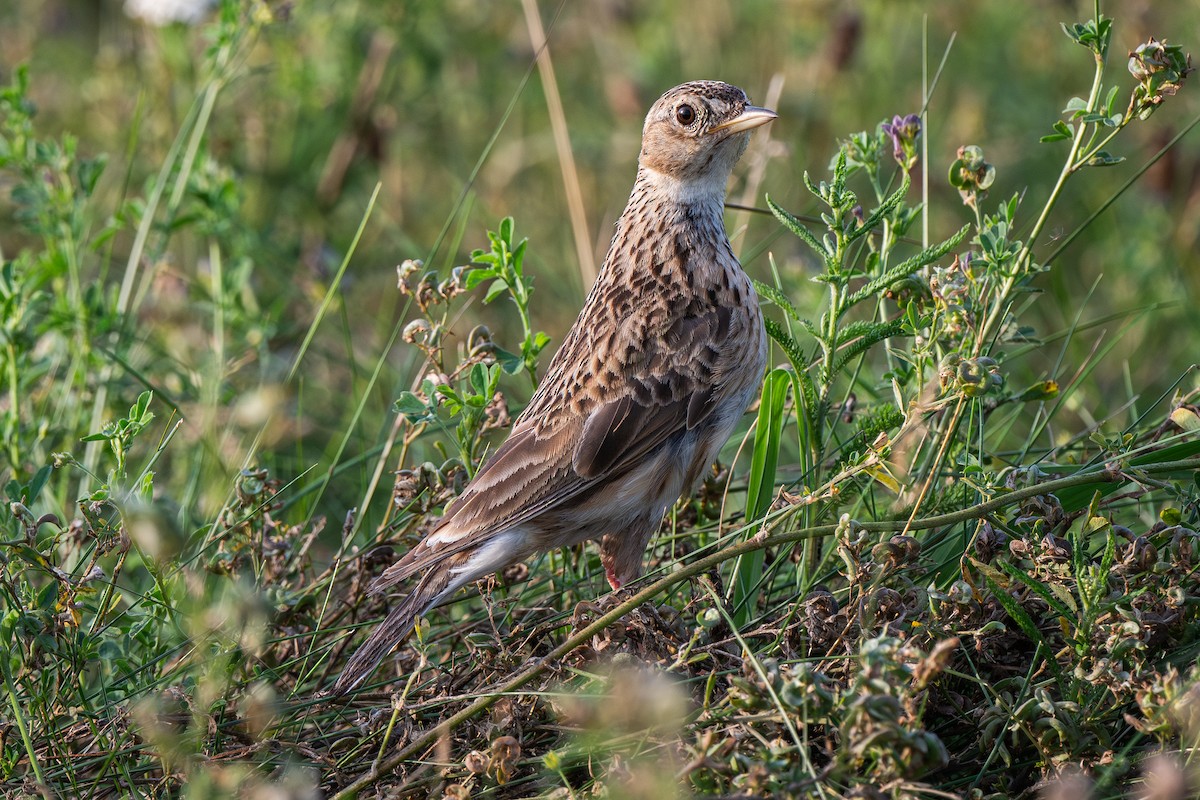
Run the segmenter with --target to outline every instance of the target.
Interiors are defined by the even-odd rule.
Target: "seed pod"
[[[414,287],[412,282],[416,275],[423,269],[424,265],[422,261],[418,259],[409,259],[402,262],[397,268],[398,280],[398,287],[402,294],[409,295],[413,293]]]
[[[431,328],[430,323],[424,319],[416,319],[407,324],[402,332],[402,338],[407,343],[419,346],[424,345],[428,339]]]

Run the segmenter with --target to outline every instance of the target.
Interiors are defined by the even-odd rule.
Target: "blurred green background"
[[[200,446],[182,475],[163,462],[158,472],[199,510],[217,508],[230,483],[195,476],[236,471],[259,432],[261,457],[284,480],[334,467],[332,455],[348,434],[340,467],[359,474],[332,481],[321,502],[332,514],[356,505],[375,465],[356,457],[380,442],[392,424],[391,402],[414,378],[416,351],[387,344],[405,310],[394,267],[405,258],[423,258],[444,274],[486,243],[485,230],[509,214],[530,242],[527,270],[535,274],[534,323],[560,341],[588,289],[580,251],[598,265],[633,180],[643,114],[660,92],[687,79],[718,78],[740,85],[762,104],[776,81],[780,119],[757,137],[736,176],[730,200],[740,200],[747,174],[762,170],[753,204],[763,208],[763,191],[798,214],[816,208],[799,179],[805,169],[821,178],[841,137],[921,107],[923,58],[932,76],[954,36],[928,112],[931,237],[942,238],[971,218],[944,178],[958,146],[978,143],[1000,172],[987,207],[1027,189],[1025,224],[1030,225],[1059,171],[1065,147],[1038,143],[1072,95],[1087,95],[1092,71],[1088,53],[1064,37],[1058,24],[1091,16],[1092,4],[1039,0],[792,2],[689,0],[540,3],[582,204],[585,235],[573,229],[545,84],[534,67],[528,7],[517,1],[448,0],[384,3],[340,0],[263,5],[263,28],[216,99],[205,148],[188,192],[220,212],[205,236],[183,225],[160,260],[142,267],[130,365],[175,399],[187,420],[181,435]],[[1130,397],[1155,398],[1196,359],[1200,135],[1190,135],[1058,259],[1026,321],[1046,336],[1116,314],[1117,318],[1046,346],[1011,369],[1065,382],[1128,323],[1121,340],[1070,401],[1078,428],[1108,419],[1117,429],[1131,420]],[[41,136],[76,135],[82,155],[110,155],[93,210],[111,214],[152,180],[204,82],[204,25],[153,26],[130,17],[123,2],[7,0],[0,5],[0,81],[26,62]],[[1125,163],[1073,179],[1038,252],[1044,257],[1200,111],[1200,85],[1190,84],[1150,120],[1118,140]],[[1108,80],[1130,90],[1124,52],[1153,35],[1194,49],[1200,41],[1200,3],[1135,1],[1104,5],[1117,22]],[[729,215],[750,274],[770,281],[769,252],[797,306],[818,298],[806,252],[767,215]],[[212,350],[209,248],[218,240],[236,301],[225,311],[226,362],[216,383],[204,365]],[[336,299],[293,383],[285,377],[379,183],[381,190]],[[130,227],[82,267],[90,280],[117,285],[133,237]],[[505,343],[520,329],[511,306],[468,307],[462,331],[485,320]],[[6,258],[35,241],[14,222],[9,187],[0,183],[0,243]],[[128,371],[109,376],[114,408],[128,407],[141,387]],[[367,388],[380,354],[387,355],[382,379]],[[513,384],[514,404],[528,390]]]

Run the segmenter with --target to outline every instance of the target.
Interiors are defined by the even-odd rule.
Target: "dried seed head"
[[[417,474],[407,468],[397,472],[393,488],[393,501],[397,506],[402,508],[408,506],[416,498],[423,488]]]
[[[464,766],[467,771],[474,775],[481,775],[487,772],[489,760],[487,755],[477,750],[473,750],[464,758]]]
[[[1007,541],[1007,535],[994,527],[991,523],[985,520],[982,524],[974,543],[976,555],[982,562],[990,562]]]
[[[490,329],[485,325],[480,324],[474,327],[468,334],[466,339],[467,349],[469,356],[473,357],[480,354],[492,352],[495,347]]]
[[[506,430],[511,427],[512,423],[505,396],[500,392],[496,392],[484,411],[483,431],[494,430]]]
[[[497,782],[502,785],[512,777],[521,754],[521,747],[517,739],[511,736],[500,736],[492,742],[487,772],[494,775]]]
[[[423,319],[416,319],[407,324],[402,332],[402,338],[407,343],[419,346],[426,344],[432,327],[430,321]]]
[[[1185,54],[1181,46],[1168,44],[1152,37],[1149,41],[1142,44],[1129,53],[1128,70],[1140,84],[1134,91],[1130,106],[1143,120],[1149,117],[1165,98],[1176,94],[1189,74],[1193,71],[1190,55]]]
[[[408,259],[397,266],[398,282],[398,287],[402,294],[407,295],[413,294],[415,288],[414,283],[417,274],[423,270],[424,266],[423,262],[418,259]]]
[[[957,636],[937,642],[932,650],[914,667],[913,680],[915,688],[920,689],[925,688],[933,677],[949,668],[952,662],[955,650],[960,646],[960,640]]]
[[[529,568],[527,564],[520,562],[506,567],[501,571],[501,576],[504,582],[511,585],[522,583],[529,577]]]
[[[438,289],[435,273],[428,273],[422,277],[415,290],[414,295],[419,308],[424,312],[428,311],[429,307],[439,304],[443,299]]]
[[[980,200],[986,197],[987,191],[995,180],[996,168],[985,160],[982,148],[974,145],[959,147],[957,154],[957,158],[952,164],[949,171],[949,183],[958,189],[965,205],[974,208]]]

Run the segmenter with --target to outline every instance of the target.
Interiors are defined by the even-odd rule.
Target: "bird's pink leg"
[[[614,565],[611,563],[605,563],[605,574],[607,580],[614,592],[619,591],[622,585],[621,581],[616,575]]]

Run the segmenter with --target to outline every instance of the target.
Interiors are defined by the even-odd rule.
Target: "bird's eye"
[[[682,125],[687,126],[692,124],[696,118],[696,113],[692,106],[687,104],[681,104],[675,111],[677,121]]]

